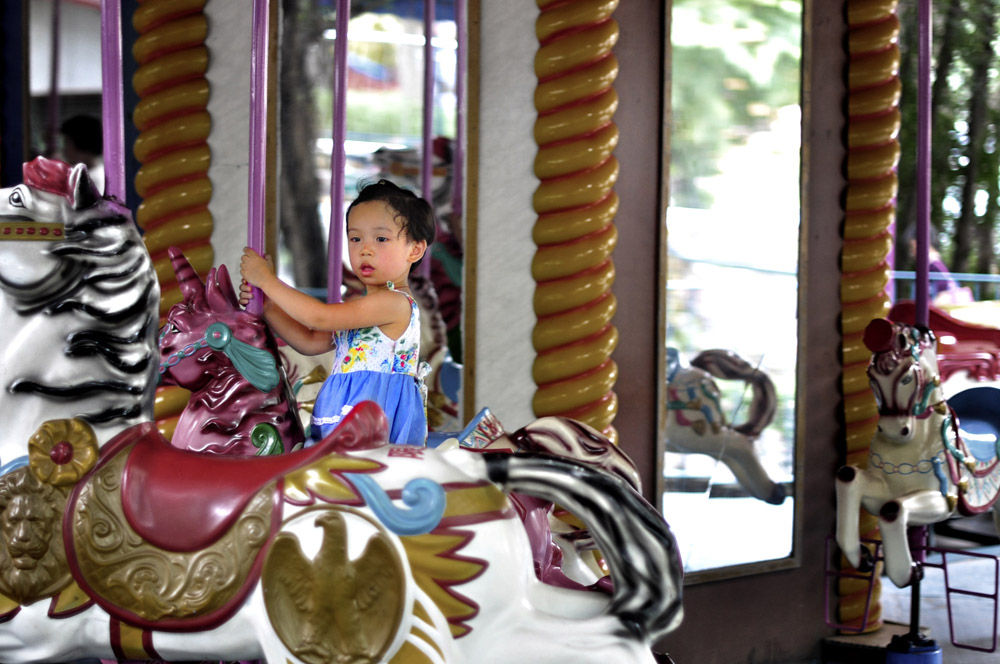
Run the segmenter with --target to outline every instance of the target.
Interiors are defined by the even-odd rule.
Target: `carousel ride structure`
[[[41,160],[25,166],[25,184],[0,191],[0,230],[26,239],[0,249],[21,259],[0,262],[7,348],[21,348],[21,363],[5,364],[3,397],[19,399],[6,412],[18,413],[0,448],[0,514],[4,537],[0,551],[0,661],[15,663],[80,659],[263,659],[270,662],[391,661],[424,662],[501,661],[654,661],[650,645],[681,621],[681,573],[674,540],[664,520],[619,473],[608,471],[607,440],[590,463],[548,453],[416,448],[388,445],[386,417],[374,403],[360,404],[330,437],[305,450],[258,457],[193,452],[170,445],[152,422],[158,293],[151,263],[126,212],[95,193],[84,168]],[[610,593],[539,582],[533,563],[531,535],[512,506],[511,492],[561,505],[584,523],[612,574]],[[203,348],[226,356],[261,392],[275,387],[261,353],[230,350],[235,342],[258,348],[227,322],[231,336],[212,323],[181,361],[197,362]],[[506,436],[520,448],[573,449],[571,429],[537,423]],[[192,293],[212,290],[209,285],[190,284]],[[178,376],[179,362],[163,373]]]

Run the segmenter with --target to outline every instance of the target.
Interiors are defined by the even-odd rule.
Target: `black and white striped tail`
[[[620,618],[625,625],[649,642],[653,642],[674,629],[682,619],[682,571],[675,540],[667,524],[656,510],[621,478],[607,472],[564,459],[530,454],[485,453],[489,479],[508,491],[514,491],[549,500],[567,509],[583,521],[590,530],[610,569],[614,588],[609,611]]]

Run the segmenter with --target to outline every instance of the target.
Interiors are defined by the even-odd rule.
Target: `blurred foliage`
[[[699,179],[718,174],[716,164],[730,147],[744,143],[751,133],[767,129],[780,107],[799,104],[802,2],[793,0],[674,0],[671,21],[672,62],[671,71],[671,152],[670,185],[671,204],[683,207],[706,208],[712,205],[711,195],[699,186]]]
[[[1000,207],[998,180],[1000,163],[997,146],[1000,111],[996,45],[999,0],[949,0],[934,4],[932,25],[931,110],[930,218],[933,236],[952,272],[996,273],[995,260],[997,253],[997,217]],[[897,267],[912,268],[913,260],[908,243],[916,218],[917,169],[916,160],[918,116],[917,93],[918,59],[918,10],[916,0],[903,0],[899,6],[901,33],[902,127],[899,135],[902,151],[899,169],[900,192],[897,208]]]

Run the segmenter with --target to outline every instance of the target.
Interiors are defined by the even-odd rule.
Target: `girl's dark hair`
[[[394,211],[394,218],[400,225],[402,230],[410,240],[417,242],[422,240],[426,241],[428,250],[435,238],[437,226],[433,209],[428,202],[411,191],[384,179],[371,183],[359,182],[359,194],[350,204],[347,211],[347,217],[355,206],[361,203],[373,201],[383,201]],[[423,257],[411,265],[411,270],[422,262]]]

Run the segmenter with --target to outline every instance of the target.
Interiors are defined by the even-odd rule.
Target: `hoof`
[[[900,516],[901,508],[899,502],[892,500],[885,503],[880,510],[879,517],[887,522],[892,523]]]
[[[923,566],[915,563],[911,563],[908,576],[900,582],[898,582],[889,575],[893,583],[899,588],[906,588],[922,580],[924,576]]]
[[[837,472],[837,479],[842,482],[851,482],[855,479],[857,470],[852,466],[842,466]]]
[[[765,502],[775,505],[779,505],[783,503],[787,496],[787,492],[785,486],[781,484],[775,484],[769,496],[765,497]]]
[[[859,547],[860,551],[860,556],[859,563],[856,568],[858,572],[869,573],[875,568],[875,558],[871,551],[866,546],[862,545]]]

